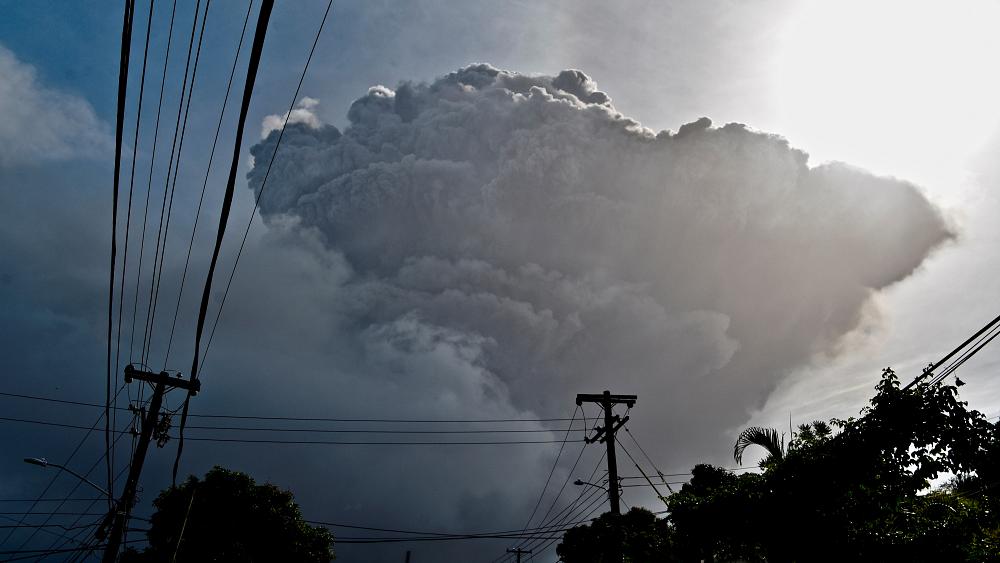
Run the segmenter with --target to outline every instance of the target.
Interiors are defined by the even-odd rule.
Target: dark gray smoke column
[[[789,147],[787,140],[733,123],[717,128],[706,118],[659,134],[616,112],[608,96],[580,71],[564,71],[557,76],[528,76],[475,64],[427,84],[403,83],[394,90],[376,86],[351,106],[346,131],[318,124],[306,105],[293,116],[260,205],[265,220],[288,214],[320,232],[325,245],[344,256],[352,271],[340,290],[315,306],[337,312],[339,323],[370,342],[411,342],[414,338],[454,343],[462,360],[495,378],[496,397],[528,412],[566,412],[577,392],[613,391],[640,395],[632,424],[662,459],[684,466],[701,456],[725,457],[731,437],[723,431],[741,423],[788,371],[827,350],[856,325],[872,293],[909,275],[935,246],[952,236],[937,210],[910,184],[838,164],[809,168],[806,153]],[[274,132],[252,149],[257,164],[249,174],[250,186],[257,191],[277,136]]]

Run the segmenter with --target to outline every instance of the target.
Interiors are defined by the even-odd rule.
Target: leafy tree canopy
[[[164,489],[154,502],[155,509],[147,535],[150,546],[141,552],[129,550],[122,557],[122,562],[169,562],[176,548],[179,561],[326,563],[333,559],[333,537],[328,529],[307,525],[291,493],[270,484],[258,484],[246,474],[215,467],[201,479],[191,476],[181,485]]]
[[[564,563],[609,563],[616,560],[613,554],[615,546],[621,545],[623,558],[618,560],[627,563],[655,563],[668,561],[669,545],[669,537],[666,521],[657,518],[653,513],[642,508],[633,507],[626,513],[617,517],[609,513],[605,513],[588,525],[580,526],[567,531],[561,544],[557,546],[557,553]]]
[[[669,498],[668,517],[646,528],[664,536],[654,543],[665,550],[649,561],[766,562],[841,561],[1000,561],[1000,429],[957,397],[957,386],[924,382],[903,390],[894,371],[886,369],[868,406],[855,418],[802,425],[786,444],[775,429],[750,428],[739,436],[733,453],[738,459],[750,445],[765,448],[760,474],[739,474],[706,464],[694,467],[690,482]],[[603,533],[596,524],[567,532],[562,549],[588,545]],[[931,483],[946,475],[955,475],[949,485],[932,490]],[[569,563],[595,560],[563,558]]]

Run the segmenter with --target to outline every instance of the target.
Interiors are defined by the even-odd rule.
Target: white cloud
[[[262,139],[266,138],[272,131],[280,130],[284,126],[287,115],[287,124],[304,124],[314,129],[319,128],[321,123],[319,119],[313,110],[320,102],[313,98],[307,97],[303,97],[295,106],[290,113],[268,115],[263,119],[261,135]]]
[[[106,125],[99,120],[90,104],[82,98],[47,87],[39,81],[34,67],[18,60],[14,53],[0,45],[0,105],[0,165],[7,166],[14,164],[32,163],[81,157],[92,157],[105,154],[112,149],[113,144]]]

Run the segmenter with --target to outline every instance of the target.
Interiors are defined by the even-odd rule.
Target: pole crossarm
[[[533,550],[527,550],[519,548],[512,549],[508,548],[505,552],[515,554],[516,556],[517,563],[521,563],[521,555],[531,554]]]
[[[607,391],[601,394],[578,394],[576,400],[578,406],[585,402],[589,402],[598,403],[603,405],[607,400],[611,405],[620,404],[624,404],[629,408],[633,407],[637,399],[637,395],[615,395],[611,394]]]
[[[191,381],[183,379],[179,372],[175,377],[164,371],[158,373],[136,369],[133,365],[129,364],[124,371],[124,382],[129,383],[133,380],[137,380],[147,382],[154,385],[163,384],[168,387],[178,388],[190,391],[193,397],[200,391],[201,385],[200,380]]]

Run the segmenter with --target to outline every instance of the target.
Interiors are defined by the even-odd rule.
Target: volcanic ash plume
[[[394,90],[378,85],[351,105],[343,132],[314,118],[315,99],[296,109],[284,136],[261,200],[261,214],[271,222],[289,216],[320,233],[324,246],[347,261],[349,276],[314,306],[325,311],[370,354],[443,345],[490,380],[483,395],[530,412],[566,412],[576,392],[638,393],[642,414],[634,423],[658,434],[664,448],[717,448],[720,431],[742,422],[784,374],[830,348],[857,324],[874,291],[907,277],[934,247],[951,236],[938,211],[910,184],[835,163],[810,169],[805,152],[791,148],[785,139],[736,124],[714,127],[707,117],[659,134],[616,112],[610,98],[582,71],[568,70],[553,76],[528,76],[475,64],[427,84],[402,83]],[[258,192],[279,133],[280,121],[270,120],[268,136],[251,150],[256,163],[249,175],[250,186]]]

